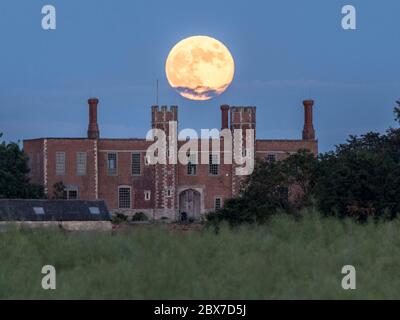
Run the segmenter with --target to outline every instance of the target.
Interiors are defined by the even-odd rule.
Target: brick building
[[[132,214],[140,211],[155,219],[168,218],[172,220],[178,219],[180,212],[186,212],[189,218],[198,219],[206,212],[222,206],[225,200],[237,194],[241,177],[235,175],[236,164],[218,163],[211,154],[209,164],[203,164],[193,161],[186,164],[149,164],[146,155],[147,148],[155,142],[144,139],[113,139],[101,138],[97,120],[98,99],[93,98],[88,100],[89,106],[89,119],[88,134],[86,138],[41,138],[24,141],[24,150],[29,155],[32,182],[43,185],[50,199],[54,193],[54,184],[62,180],[66,187],[65,198],[70,199],[97,200],[104,199],[110,210]],[[254,152],[256,157],[263,157],[272,161],[280,160],[301,149],[307,149],[317,154],[318,146],[313,125],[313,100],[303,101],[305,118],[302,139],[296,140],[276,140],[254,139]],[[233,107],[221,105],[222,129],[256,129],[256,107]],[[178,109],[175,105],[169,108],[155,106],[151,108],[151,128],[163,129],[169,136],[168,127],[169,121],[178,121]],[[178,148],[187,141],[176,141]],[[220,149],[223,153],[224,142],[222,140]]]

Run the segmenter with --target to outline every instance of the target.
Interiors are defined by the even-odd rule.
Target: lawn
[[[400,299],[400,256],[400,221],[362,225],[347,221],[323,218],[312,212],[305,212],[302,221],[295,221],[286,215],[277,216],[264,226],[245,226],[232,230],[224,225],[216,235],[214,228],[187,232],[172,231],[164,225],[153,225],[129,228],[115,234],[105,233],[65,233],[58,230],[14,230],[0,233],[0,299],[317,299]],[[53,265],[57,272],[57,290],[46,291],[41,288],[41,270],[43,265]],[[357,272],[357,289],[345,291],[341,286],[342,277],[341,270],[344,265],[353,265]]]

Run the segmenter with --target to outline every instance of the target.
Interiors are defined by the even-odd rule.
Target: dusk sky
[[[50,0],[46,1],[26,0],[2,0],[0,5],[0,129],[6,140],[18,140],[43,137],[86,137],[88,117],[87,98],[94,96],[100,99],[98,120],[102,137],[144,137],[150,127],[150,106],[156,103],[156,79],[160,80],[159,105],[179,105],[179,128],[220,128],[220,104],[257,106],[257,138],[274,139],[300,139],[303,123],[302,99],[315,99],[314,122],[321,152],[331,150],[335,144],[343,143],[349,134],[360,134],[369,131],[383,131],[390,126],[395,126],[392,110],[396,99],[400,98],[400,36],[399,27],[400,5],[399,0],[371,1],[306,0],[246,1],[160,1]],[[224,43],[232,54],[236,67],[234,80],[226,92],[210,101],[193,101],[185,99],[169,86],[165,73],[165,62],[171,48],[182,39],[194,35],[205,35],[213,37]],[[41,26],[41,7],[48,3],[57,8],[57,30],[44,31]],[[347,3],[357,8],[357,30],[343,30],[341,26],[341,9]]]

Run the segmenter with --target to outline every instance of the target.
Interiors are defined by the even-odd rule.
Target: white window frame
[[[145,190],[144,193],[144,200],[146,201],[150,201],[151,199],[151,191],[149,190]]]
[[[65,165],[66,157],[66,153],[63,151],[57,151],[55,154],[55,164],[56,176],[64,176],[66,171],[66,163]]]
[[[217,210],[222,208],[223,206],[223,197],[221,196],[216,196],[214,199],[214,210]],[[219,203],[219,208],[217,208],[217,200],[219,200],[220,204]]]
[[[105,155],[107,155],[106,161],[107,175],[112,176],[117,176],[118,174],[118,153],[116,152],[109,152]],[[109,171],[111,170],[109,164],[109,156],[111,155],[115,155],[115,172],[113,171]],[[112,170],[114,170],[113,168]]]
[[[214,153],[210,153],[209,156],[208,174],[211,176],[218,176],[220,172],[219,159],[219,155]],[[214,163],[214,161],[216,158],[216,163]],[[216,170],[213,169],[217,168],[216,169]],[[216,167],[213,167],[214,166]]]
[[[142,160],[141,153],[139,152],[132,152],[131,155],[131,172],[132,176],[141,176],[142,174]],[[134,156],[139,156],[139,173],[134,173]]]
[[[77,152],[76,155],[76,172],[77,176],[85,176],[87,173],[87,152]],[[79,156],[83,156],[82,158]]]
[[[67,200],[78,200],[79,198],[79,188],[76,186],[66,186],[64,191],[65,193],[64,198]],[[76,198],[71,199],[70,194],[70,192],[76,192]]]
[[[197,158],[197,154],[194,153],[190,154],[189,152],[188,157],[188,162],[186,168],[186,174],[189,176],[197,176],[197,171],[198,167],[197,164],[198,160]],[[192,174],[191,168],[194,172]]]

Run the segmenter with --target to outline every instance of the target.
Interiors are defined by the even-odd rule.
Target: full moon
[[[230,52],[224,44],[213,38],[206,36],[194,36],[185,39],[176,44],[169,53],[166,63],[166,75],[170,85],[184,97],[193,100],[209,100],[221,94],[228,88],[232,81],[234,76],[235,66],[233,58]]]

